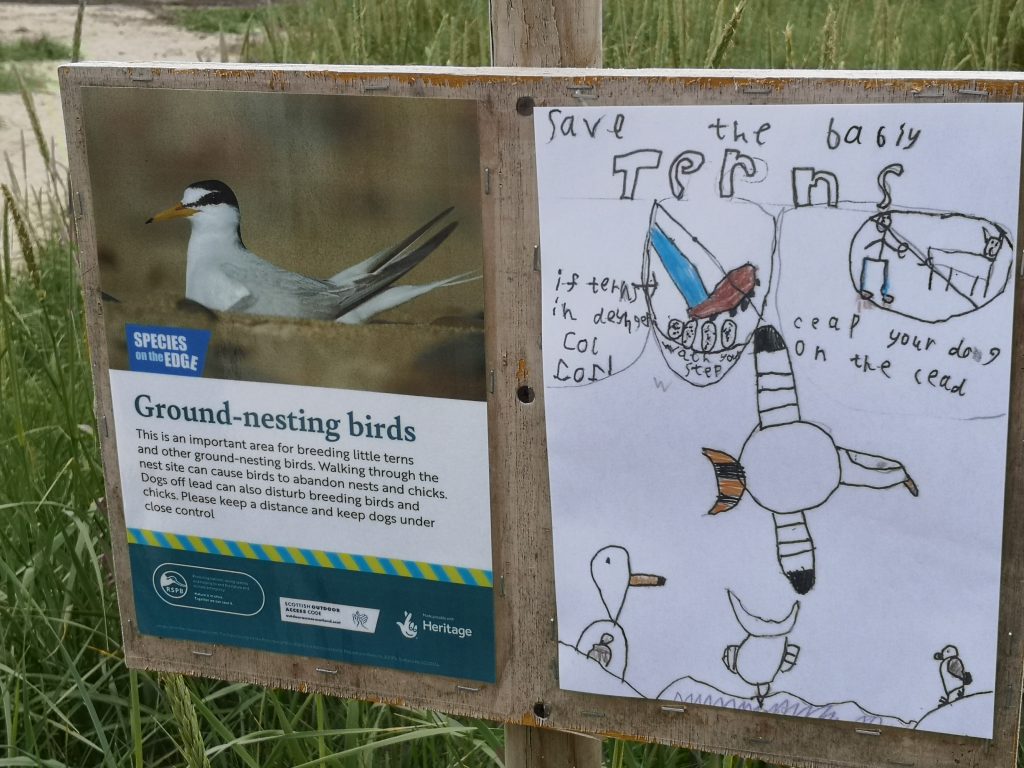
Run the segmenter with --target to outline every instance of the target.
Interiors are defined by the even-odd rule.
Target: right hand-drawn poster
[[[717,106],[542,109],[535,114],[543,270],[544,364],[562,688],[984,737],[992,734],[1008,414],[1022,112],[1020,104]]]

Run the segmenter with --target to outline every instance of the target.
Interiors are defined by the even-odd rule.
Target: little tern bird
[[[391,285],[434,251],[457,228],[458,221],[445,221],[453,209],[449,208],[397,243],[327,279],[317,279],[280,268],[249,251],[241,239],[239,203],[234,193],[223,181],[209,180],[192,183],[186,188],[179,204],[150,218],[146,224],[187,217],[192,227],[187,252],[185,297],[213,310],[361,323],[378,313],[392,308],[440,287],[451,286],[478,279],[479,275],[465,273],[422,285]]]

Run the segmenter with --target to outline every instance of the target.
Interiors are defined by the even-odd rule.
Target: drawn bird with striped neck
[[[422,261],[444,242],[459,223],[448,220],[453,208],[447,209],[399,242],[328,278],[322,280],[283,269],[261,258],[247,249],[241,238],[241,216],[238,200],[229,186],[218,179],[192,183],[186,188],[179,204],[150,218],[147,224],[187,217],[191,227],[187,256],[185,297],[212,310],[327,320],[353,324],[364,322],[374,315],[421,296],[437,288],[456,285],[480,278],[472,273],[457,275],[423,285],[391,285]]]
[[[819,426],[801,420],[796,385],[788,350],[781,334],[772,325],[759,325],[755,331],[754,346],[759,422],[745,442],[737,459],[722,451],[706,448],[702,452],[713,463],[719,494],[709,514],[715,515],[732,509],[746,493],[773,515],[778,563],[796,592],[804,595],[813,588],[816,576],[815,547],[807,522],[805,512],[823,505],[841,485],[884,489],[902,485],[916,498],[918,489],[903,464],[895,460],[837,446],[830,435]]]

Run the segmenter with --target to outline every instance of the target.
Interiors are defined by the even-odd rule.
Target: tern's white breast
[[[743,680],[752,685],[771,683],[776,676],[782,664],[786,645],[786,637],[758,637],[748,636],[746,640],[741,644],[737,653],[736,666],[737,673]]]

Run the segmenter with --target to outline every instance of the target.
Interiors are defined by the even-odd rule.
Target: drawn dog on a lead
[[[890,209],[871,215],[859,228],[850,244],[850,277],[860,298],[881,309],[928,323],[940,323],[982,308],[1005,292],[1013,266],[1014,248],[1006,228],[990,220],[966,214]]]
[[[939,671],[945,695],[939,698],[939,706],[943,706],[961,698],[965,695],[965,688],[973,682],[973,676],[966,669],[956,646],[947,644],[942,650],[933,654],[933,658],[939,662]]]
[[[823,505],[842,484],[880,489],[902,486],[916,497],[919,490],[902,463],[892,459],[839,447],[828,433],[817,425],[801,420],[794,374],[785,341],[773,325],[759,325],[754,334],[755,365],[759,422],[745,442],[737,459],[722,451],[706,448],[702,452],[713,464],[718,486],[718,496],[709,514],[718,514],[733,508],[746,493],[773,515],[778,563],[796,592],[804,595],[813,588],[815,581],[815,546],[807,525],[805,512]]]
[[[583,630],[575,646],[576,650],[595,662],[619,679],[624,679],[628,660],[628,641],[619,620],[630,588],[660,586],[666,584],[663,576],[633,572],[628,551],[624,547],[611,545],[602,548],[593,556],[590,566],[591,577],[597,589],[607,617],[593,622]]]
[[[777,675],[788,671],[794,667],[798,659],[800,647],[788,641],[787,636],[792,632],[797,620],[800,604],[795,600],[787,616],[777,620],[767,619],[750,613],[735,594],[727,590],[732,611],[741,628],[748,634],[740,644],[726,646],[722,658],[727,669],[755,688],[758,704],[761,708]]]

